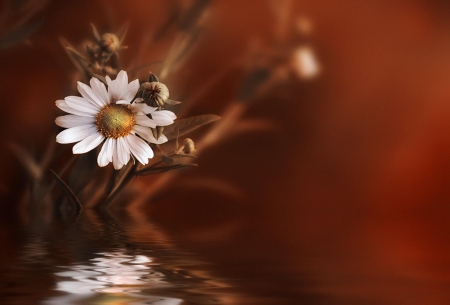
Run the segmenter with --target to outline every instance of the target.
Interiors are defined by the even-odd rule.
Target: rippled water
[[[31,211],[20,216],[4,215],[0,224],[0,305],[40,304],[53,305],[63,304],[136,305],[148,304],[169,305],[218,304],[223,305],[279,305],[404,304],[446,304],[450,297],[448,270],[448,256],[438,257],[441,242],[427,255],[418,256],[413,247],[401,248],[396,257],[387,235],[380,239],[366,241],[370,231],[379,232],[386,227],[391,235],[393,227],[406,224],[397,220],[391,225],[386,225],[387,220],[375,222],[364,228],[362,219],[348,224],[350,229],[336,232],[334,244],[330,238],[326,244],[320,242],[314,243],[315,236],[301,247],[294,248],[296,244],[270,239],[268,233],[273,227],[263,231],[258,227],[252,228],[248,219],[233,219],[229,225],[208,226],[208,230],[196,231],[172,220],[170,227],[164,227],[162,222],[155,223],[151,217],[138,212],[98,212],[86,210],[80,215],[71,217]],[[436,219],[427,226],[445,227]],[[410,245],[421,244],[410,235]],[[423,223],[411,221],[412,225],[427,228]],[[403,246],[405,238],[392,237]],[[306,238],[297,233],[288,238]],[[447,218],[443,217],[441,222],[447,224]],[[370,248],[373,243],[378,247]]]
[[[65,220],[36,218],[17,228],[23,239],[19,243],[16,250],[9,249],[15,257],[9,264],[1,266],[0,304],[147,304],[169,305],[188,304],[227,304],[235,294],[231,291],[226,291],[228,286],[225,280],[216,277],[208,272],[206,263],[201,261],[193,254],[182,250],[166,236],[161,228],[148,221],[127,218],[119,220],[109,213],[97,213],[87,211],[77,218]]]

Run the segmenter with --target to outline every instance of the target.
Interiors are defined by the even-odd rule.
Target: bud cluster
[[[118,70],[117,63],[118,52],[128,47],[121,45],[126,32],[126,27],[124,27],[116,33],[105,33],[101,36],[94,25],[92,25],[95,40],[88,40],[83,43],[84,52],[79,52],[69,43],[63,39],[62,42],[63,46],[67,49],[68,53],[75,65],[89,76],[96,74],[113,76],[117,75]]]

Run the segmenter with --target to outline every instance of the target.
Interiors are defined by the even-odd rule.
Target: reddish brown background
[[[310,294],[321,293],[390,301],[399,304],[446,304],[450,296],[450,225],[450,85],[450,6],[444,1],[366,1],[350,0],[344,1],[293,1],[293,14],[309,17],[314,26],[312,41],[323,69],[320,77],[310,82],[293,81],[272,90],[270,94],[254,102],[245,116],[269,118],[279,127],[269,131],[251,133],[230,138],[202,153],[198,169],[183,173],[174,181],[175,185],[197,177],[216,177],[232,183],[244,192],[241,198],[198,189],[180,188],[145,205],[144,211],[168,227],[171,233],[185,241],[184,245],[214,262],[236,262],[236,270],[256,256],[280,272],[303,274],[316,285],[308,286]],[[164,19],[165,7],[156,1],[51,1],[40,14],[45,20],[43,28],[30,38],[30,42],[0,51],[1,133],[2,142],[15,141],[40,150],[54,130],[54,119],[58,112],[53,102],[67,94],[71,80],[67,74],[72,68],[58,41],[59,35],[75,43],[90,35],[90,21],[103,31],[116,30],[123,22],[130,21],[130,31],[125,43],[131,48],[123,52],[123,63],[131,62],[133,48]],[[206,81],[248,50],[249,41],[257,37],[269,46],[275,21],[271,9],[260,0],[240,1],[213,1],[205,33],[195,52],[186,64],[171,81],[171,94],[188,99],[190,91]],[[235,95],[244,69],[236,69],[210,90],[190,114],[221,113]],[[13,207],[24,186],[23,173],[9,150],[3,146],[1,156],[1,204],[6,209]],[[157,48],[147,50],[143,60],[162,59],[175,33],[171,32]],[[246,277],[264,279],[266,275],[251,269]],[[219,272],[230,275],[238,271],[228,268]],[[292,287],[296,286],[298,278],[294,276]]]

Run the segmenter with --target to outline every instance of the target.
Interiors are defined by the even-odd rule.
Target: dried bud
[[[192,139],[188,138],[187,138],[183,141],[182,150],[183,152],[187,154],[190,154],[196,150],[194,141]]]
[[[152,107],[162,107],[168,101],[169,93],[167,86],[162,83],[158,82],[146,82],[141,85],[140,92],[139,96],[143,98],[144,102],[148,105]]]
[[[89,41],[85,43],[86,50],[90,57],[94,59],[98,59],[99,55],[101,52],[101,50],[99,46],[95,43]]]
[[[104,53],[111,54],[117,51],[120,47],[120,42],[118,38],[115,34],[109,33],[105,33],[107,34],[103,34],[100,40],[100,46]]]
[[[118,73],[117,69],[115,69],[109,66],[105,66],[100,70],[102,70],[102,74],[112,76],[116,76]]]

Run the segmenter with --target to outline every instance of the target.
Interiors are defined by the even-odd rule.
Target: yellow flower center
[[[131,110],[123,105],[112,104],[108,104],[101,109],[95,118],[96,127],[101,134],[108,138],[117,138],[122,137],[128,135],[132,131],[135,124],[135,119],[133,114]]]

